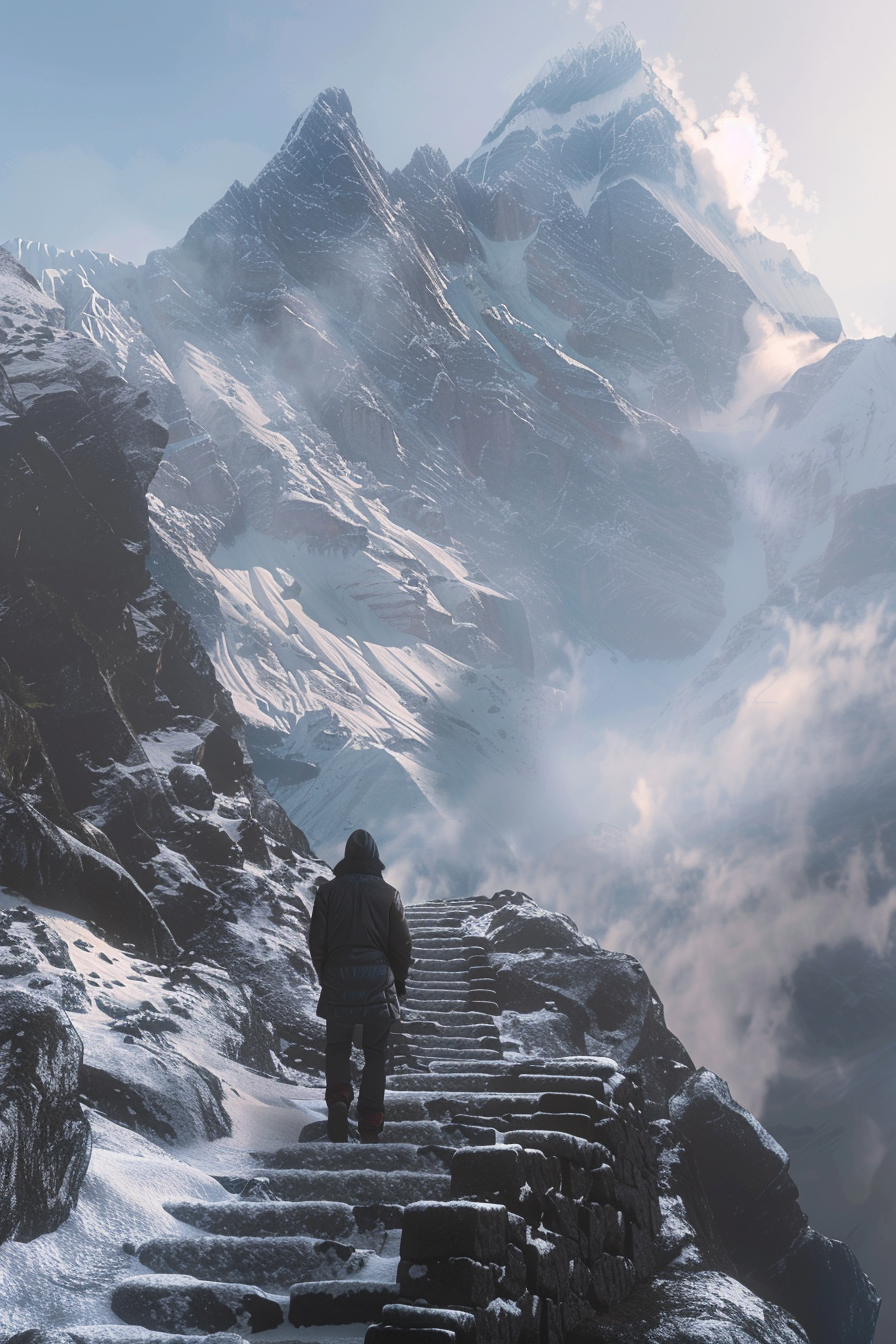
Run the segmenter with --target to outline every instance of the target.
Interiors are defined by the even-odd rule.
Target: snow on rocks
[[[10,989],[0,993],[0,1106],[3,1118],[0,1138],[0,1242],[12,1237],[26,1242],[58,1228],[76,1204],[89,1161],[91,1143],[89,1126],[78,1102],[78,1072],[83,1051],[74,1030],[62,1011],[36,994]]]

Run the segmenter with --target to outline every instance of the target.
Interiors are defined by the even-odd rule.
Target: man
[[[358,1097],[358,1131],[362,1143],[377,1143],[383,1127],[387,1045],[392,1022],[400,1019],[400,999],[406,994],[406,981],[411,961],[411,938],[399,893],[382,879],[383,866],[374,838],[364,830],[355,830],[347,839],[344,858],[334,866],[334,879],[318,888],[309,930],[309,950],[322,988],[316,1014],[326,1019],[326,1070],[327,1136],[332,1142],[348,1141],[348,1110],[353,1096],[350,1071],[351,1046],[355,1026],[361,1024],[364,1065]]]

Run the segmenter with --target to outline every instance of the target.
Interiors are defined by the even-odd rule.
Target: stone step
[[[141,1264],[158,1273],[185,1275],[212,1282],[250,1283],[262,1288],[287,1290],[298,1281],[360,1277],[381,1280],[394,1278],[398,1260],[384,1259],[369,1250],[357,1250],[349,1244],[301,1236],[287,1237],[263,1236],[259,1237],[205,1236],[201,1237],[163,1237],[149,1240],[137,1249],[137,1257]]]
[[[398,1141],[416,1143],[422,1147],[428,1145],[452,1149],[460,1147],[494,1144],[496,1140],[494,1127],[485,1125],[462,1126],[449,1122],[444,1123],[436,1120],[411,1120],[407,1121],[387,1120],[379,1146],[391,1144],[394,1136]]]
[[[453,1122],[454,1114],[469,1113],[477,1125],[491,1126],[492,1122],[491,1116],[501,1116],[500,1108],[487,1114],[483,1101],[492,1099],[479,1094],[434,1094],[399,1092],[390,1089],[386,1094],[386,1113],[390,1121],[435,1120],[443,1124]],[[506,1110],[521,1109],[530,1099],[521,1094],[513,1094],[506,1097]],[[531,1097],[532,1111],[536,1109],[537,1095]]]
[[[435,1036],[414,1036],[396,1038],[394,1045],[396,1049],[408,1053],[430,1056],[444,1048],[458,1053],[458,1057],[463,1057],[464,1052],[480,1050],[489,1051],[488,1057],[501,1057],[501,1045],[499,1037],[466,1037],[453,1035],[440,1038]]]
[[[474,986],[474,982],[467,976],[457,976],[452,973],[426,973],[417,977],[410,975],[406,983],[407,988],[412,998],[419,990],[440,990],[444,993],[450,994],[467,995]]]
[[[242,1335],[275,1329],[283,1324],[284,1314],[280,1301],[259,1292],[257,1285],[230,1281],[217,1282],[201,1281],[179,1274],[162,1273],[131,1277],[117,1284],[112,1293],[110,1305],[113,1312],[129,1325],[147,1328],[154,1331],[183,1331],[193,1336],[231,1329]]]
[[[455,1009],[444,1012],[439,1012],[426,1008],[405,1007],[402,1011],[402,1021],[429,1023],[433,1023],[438,1026],[469,1025],[494,1025],[490,1016],[473,1010],[458,1010],[455,1004]]]
[[[313,1138],[318,1126],[326,1122],[314,1122],[304,1128],[311,1131],[307,1139],[282,1147],[274,1152],[253,1154],[255,1158],[266,1163],[267,1168],[275,1170],[310,1171],[327,1169],[331,1171],[350,1171],[367,1170],[381,1172],[443,1171],[448,1167],[446,1161],[430,1153],[420,1152],[419,1143],[430,1144],[435,1140],[429,1136],[422,1140],[402,1139],[394,1129],[390,1127],[390,1142],[373,1145],[356,1143],[334,1144],[323,1139]]]
[[[513,1066],[511,1062],[501,1059],[494,1059],[490,1060],[476,1060],[476,1073],[512,1076]],[[436,1073],[440,1072],[453,1073],[457,1071],[456,1064],[447,1060],[443,1065],[433,1062],[432,1072]]]
[[[589,1056],[581,1057],[571,1056],[548,1059],[535,1059],[527,1062],[527,1072],[535,1072],[542,1071],[558,1076],[608,1079],[619,1071],[616,1062],[606,1057]]]
[[[431,985],[457,984],[469,981],[472,974],[468,971],[459,972],[453,969],[447,970],[418,969],[412,968],[408,974],[406,984]],[[477,969],[473,974],[478,978],[483,973]]]
[[[393,1038],[406,1037],[410,1040],[432,1039],[441,1038],[480,1040],[500,1040],[500,1035],[492,1020],[488,1020],[481,1024],[458,1025],[460,1024],[419,1023],[412,1020],[405,1020],[393,1029]]]
[[[30,1344],[196,1344],[196,1336],[191,1334],[171,1333],[131,1325],[111,1324],[39,1327],[12,1337],[22,1339],[27,1338]],[[245,1344],[243,1336],[237,1333],[219,1332],[204,1335],[202,1344]]]
[[[382,1283],[337,1280],[333,1281],[315,1281],[293,1285],[290,1292],[289,1323],[296,1328],[359,1325],[365,1325],[379,1320],[382,1312],[388,1305],[396,1302],[400,1295],[399,1285],[395,1282]]]
[[[506,1081],[508,1091],[519,1089],[524,1092],[557,1093],[564,1092],[592,1095],[600,1102],[606,1102],[610,1094],[603,1080],[598,1077],[576,1077],[564,1075],[554,1075],[543,1073],[531,1073],[527,1070]]]
[[[331,1201],[311,1201],[295,1202],[268,1200],[256,1201],[235,1200],[223,1202],[184,1201],[164,1203],[165,1210],[178,1220],[217,1236],[257,1237],[268,1236],[302,1236],[347,1242],[356,1247],[379,1250],[386,1232],[401,1227],[403,1209],[397,1205],[371,1205],[357,1206]]]
[[[342,1170],[330,1168],[318,1170],[285,1170],[269,1169],[254,1173],[251,1182],[244,1176],[215,1175],[215,1179],[227,1190],[238,1195],[245,1189],[256,1200],[262,1191],[273,1198],[291,1201],[326,1200],[337,1192],[343,1201],[354,1206],[380,1203],[405,1205],[420,1200],[441,1200],[449,1198],[450,1176],[444,1171],[412,1171]],[[363,1152],[377,1151],[389,1145],[362,1145]],[[354,1145],[332,1145],[334,1149]],[[296,1275],[295,1282],[306,1276]]]
[[[456,1147],[494,1142],[493,1128],[476,1121],[472,1132],[456,1125],[447,1113],[443,1119],[425,1115],[406,1121],[395,1120],[387,1103],[387,1118],[382,1131],[379,1144],[374,1146],[348,1143],[362,1157],[343,1168],[356,1170],[368,1167],[378,1170],[448,1170],[451,1152]],[[316,1144],[334,1152],[333,1146],[325,1141],[325,1122],[313,1122],[304,1127],[300,1135],[302,1151]],[[420,1153],[416,1161],[399,1161],[393,1166],[386,1157],[367,1163],[362,1155],[387,1148]],[[285,1160],[282,1169],[307,1170],[315,1168],[315,1162],[301,1162],[301,1151],[295,1161]],[[325,1155],[318,1165],[335,1165]],[[296,1153],[295,1148],[284,1150],[288,1154]]]
[[[478,1072],[479,1065],[477,1062],[477,1072],[437,1073],[433,1071],[398,1073],[391,1077],[391,1088],[395,1091],[419,1091],[438,1094],[486,1092],[496,1084],[495,1075]]]
[[[466,956],[433,956],[431,957],[414,958],[414,971],[418,974],[425,971],[455,971],[459,973],[465,973],[470,967],[470,962]]]
[[[455,1066],[458,1061],[465,1059],[484,1062],[502,1059],[501,1050],[494,1048],[471,1047],[429,1046],[420,1045],[415,1047],[414,1054],[419,1060],[432,1061],[440,1060]]]
[[[434,1005],[444,1003],[451,1005],[445,1011],[462,1011],[471,1004],[471,990],[469,986],[427,986],[409,987],[406,1005],[416,1009],[428,1009],[436,1012]]]
[[[416,996],[408,995],[408,1005],[412,1008],[424,1008],[433,1013],[437,1013],[441,1010],[448,1012],[456,1010],[458,1001],[456,997],[448,998],[440,998],[426,994]]]

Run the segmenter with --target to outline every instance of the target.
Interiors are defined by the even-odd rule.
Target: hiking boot
[[[358,1134],[362,1144],[378,1143],[384,1126],[384,1112],[358,1107]]]
[[[351,1089],[346,1087],[333,1087],[326,1090],[327,1117],[327,1137],[329,1141],[337,1143],[344,1143],[348,1141],[348,1114],[352,1096]]]

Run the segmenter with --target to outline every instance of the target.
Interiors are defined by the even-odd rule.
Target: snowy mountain
[[[794,267],[762,239],[738,240],[717,210],[703,210],[672,103],[623,29],[615,31],[554,65],[525,92],[469,161],[453,174],[437,151],[418,150],[405,170],[386,175],[363,142],[345,95],[331,89],[317,98],[252,185],[237,184],[176,245],[135,268],[111,258],[19,243],[12,250],[60,304],[67,327],[95,339],[170,428],[170,445],[152,486],[155,573],[195,616],[218,670],[248,724],[259,766],[317,844],[335,844],[363,799],[373,823],[390,828],[398,811],[417,829],[456,823],[461,800],[477,797],[475,845],[502,854],[556,700],[544,684],[565,670],[567,646],[610,646],[630,658],[682,658],[703,646],[725,615],[718,566],[729,543],[727,495],[718,471],[656,409],[681,422],[732,397],[751,307],[786,302],[774,319],[837,338],[840,324],[811,276],[786,295],[777,280]],[[754,272],[738,255],[760,257]]]

